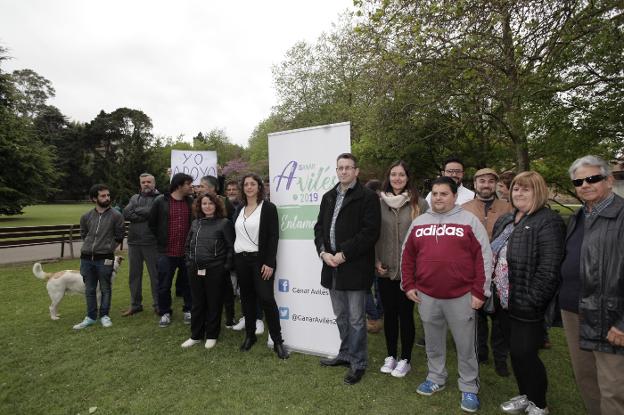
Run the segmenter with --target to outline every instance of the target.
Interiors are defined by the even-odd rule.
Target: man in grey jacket
[[[122,215],[116,210],[111,208],[110,192],[107,186],[103,184],[97,184],[92,186],[89,192],[90,199],[95,203],[95,208],[84,214],[80,220],[80,231],[83,242],[81,253],[80,271],[85,285],[85,294],[87,309],[87,315],[83,321],[72,327],[78,331],[96,323],[98,316],[98,308],[96,291],[99,283],[101,294],[101,302],[99,315],[102,326],[107,327],[113,326],[109,314],[112,292],[111,279],[113,270],[114,256],[115,249],[120,245],[124,237],[124,221]]]
[[[129,280],[131,303],[129,308],[122,313],[124,317],[133,315],[143,310],[142,299],[142,282],[144,263],[145,262],[149,274],[152,297],[152,306],[155,312],[158,313],[158,280],[157,261],[158,255],[155,236],[148,227],[148,220],[154,199],[160,193],[155,188],[155,177],[148,173],[144,173],[139,176],[140,193],[133,195],[123,212],[125,220],[129,221],[128,236]]]

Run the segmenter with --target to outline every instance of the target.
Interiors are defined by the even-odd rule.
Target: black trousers
[[[506,362],[509,350],[500,325],[500,320],[494,315],[489,315],[492,321],[491,328],[491,333],[488,327],[488,315],[482,308],[477,311],[477,326],[478,354],[479,360],[486,360],[489,354],[488,341],[488,333],[493,356],[495,362]]]
[[[224,273],[223,294],[223,304],[226,318],[226,322],[232,322],[234,319],[235,310],[234,297],[234,291],[231,278],[229,270]]]
[[[543,343],[543,321],[531,322],[525,322],[511,318],[506,310],[498,308],[495,315],[500,319],[502,331],[509,347],[512,367],[519,390],[519,394],[524,395],[537,406],[542,409],[547,406],[546,397],[548,383],[546,369],[538,354],[540,347]]]
[[[401,354],[400,358],[411,361],[412,350],[415,338],[415,329],[413,313],[414,307],[414,303],[406,297],[404,292],[400,288],[400,281],[394,281],[387,278],[378,278],[378,285],[384,312],[384,331],[386,342],[388,355],[397,358],[399,331],[401,340]]]
[[[203,276],[197,275],[197,268],[189,269],[190,282],[192,298],[193,299],[191,317],[191,338],[196,340],[211,339],[217,339],[219,335],[221,327],[221,315],[223,300],[223,286],[225,279],[223,274],[227,274],[222,265],[215,267],[206,269],[206,275]]]
[[[240,253],[235,255],[235,267],[238,278],[240,288],[241,300],[245,322],[246,333],[247,337],[255,337],[256,321],[257,318],[256,307],[258,300],[265,315],[271,337],[275,345],[283,343],[278,309],[274,295],[274,274],[270,279],[266,280],[262,279],[260,271],[262,265],[257,256]]]

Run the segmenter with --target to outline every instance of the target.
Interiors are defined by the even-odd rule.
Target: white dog
[[[85,294],[85,287],[82,276],[78,270],[66,270],[53,273],[44,272],[40,263],[33,264],[33,274],[39,279],[47,281],[47,289],[52,302],[49,308],[50,314],[52,320],[58,320],[60,315],[57,312],[57,308],[60,302],[66,293]],[[115,256],[111,281],[113,281],[120,265],[123,259],[121,256]],[[100,303],[101,291],[98,283],[97,290],[97,302]]]

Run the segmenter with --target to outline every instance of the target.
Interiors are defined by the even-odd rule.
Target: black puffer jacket
[[[560,216],[545,206],[531,214],[525,215],[515,227],[508,241],[507,254],[510,287],[509,310],[510,316],[519,320],[532,322],[543,320],[546,308],[556,293],[561,281],[560,272],[560,267],[564,253],[565,226]],[[497,237],[507,225],[513,221],[517,210],[499,218],[494,227],[493,234],[493,240]]]
[[[624,251],[623,247],[624,235],[624,199],[615,195],[613,202],[591,220],[586,219],[580,261],[581,290],[579,308],[580,334],[580,348],[624,355],[624,347],[614,346],[605,339],[612,326],[624,331]],[[583,213],[582,208],[577,214],[571,217],[568,229],[568,236],[572,234],[577,222],[577,216]]]
[[[233,254],[233,249],[235,237],[234,228],[231,221],[225,218],[200,218],[193,221],[187,237],[185,248],[185,255],[187,263],[191,265],[196,269],[203,269],[223,266],[228,270],[232,268]]]

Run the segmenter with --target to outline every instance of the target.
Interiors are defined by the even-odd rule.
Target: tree
[[[529,169],[532,141],[544,128],[532,121],[541,114],[534,111],[551,105],[563,97],[582,96],[584,90],[591,89],[590,95],[621,86],[622,73],[621,56],[621,12],[616,1],[580,2],[524,0],[513,1],[493,0],[441,2],[433,0],[414,2],[400,1],[357,1],[362,21],[357,29],[375,41],[375,54],[381,60],[395,62],[396,71],[409,75],[415,80],[413,113],[420,114],[425,106],[443,109],[465,129],[479,135],[476,143],[498,142],[502,137],[513,151],[518,170]],[[613,53],[600,46],[606,37],[615,43],[617,52]],[[616,94],[621,103],[621,90]]]
[[[149,169],[148,161],[153,137],[151,132],[152,126],[150,118],[143,111],[126,108],[120,108],[109,114],[103,111],[98,114],[95,119],[86,125],[86,134],[88,145],[93,149],[93,169],[92,182],[103,182],[109,185],[118,202],[122,204],[126,202],[132,194],[136,193],[138,176]]]
[[[232,143],[224,130],[215,128],[204,134],[200,132],[197,136],[193,138],[193,149],[199,150],[217,151],[218,165],[223,165],[230,160],[240,158],[243,153],[243,147]]]
[[[17,115],[33,119],[42,111],[46,109],[48,100],[56,95],[52,84],[49,80],[30,69],[14,70],[11,76],[14,88],[14,107]]]
[[[4,72],[0,66],[0,161],[0,214],[21,214],[23,207],[45,198],[54,191],[54,183],[56,174],[53,164],[54,157],[50,148],[38,139],[30,119],[18,114],[19,98],[16,93],[16,86],[12,77]],[[6,49],[0,46],[0,65],[7,59]]]

